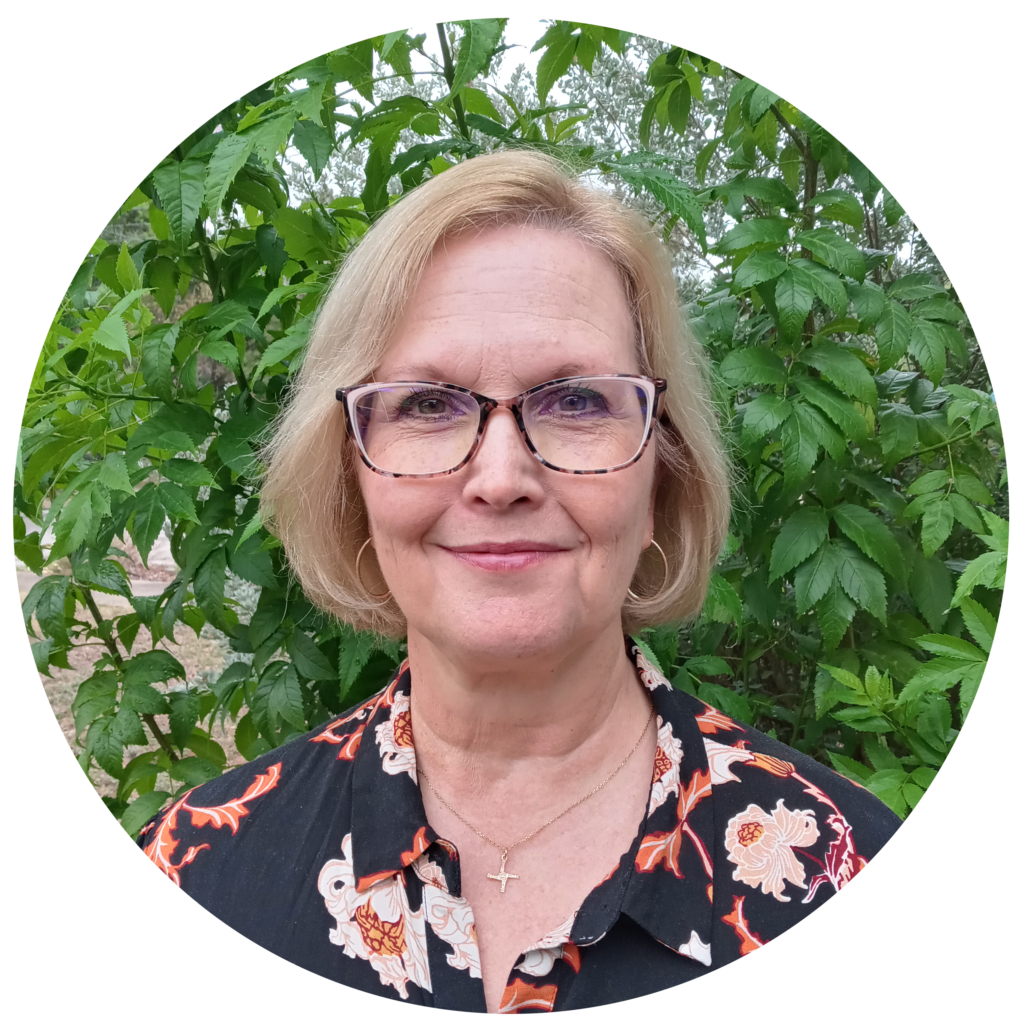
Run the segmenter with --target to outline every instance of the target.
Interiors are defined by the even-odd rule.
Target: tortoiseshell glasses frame
[[[528,450],[539,462],[552,471],[575,475],[594,475],[618,471],[636,463],[643,455],[653,433],[654,424],[662,412],[662,397],[667,389],[667,380],[632,374],[594,374],[559,378],[541,383],[512,398],[496,399],[448,382],[434,381],[411,381],[373,382],[336,388],[336,399],[343,404],[348,435],[354,440],[362,462],[372,471],[380,475],[393,478],[408,477],[425,478],[449,475],[463,468],[473,457],[480,445],[489,416],[496,409],[505,408],[511,411]],[[646,396],[646,422],[638,449],[630,459],[609,467],[586,469],[567,469],[549,462],[538,452],[525,422],[522,409],[525,401],[542,390],[586,380],[629,380],[643,390]],[[475,437],[468,451],[458,464],[447,469],[428,473],[400,473],[382,469],[373,463],[365,449],[357,424],[355,410],[359,400],[374,391],[411,385],[426,388],[444,388],[473,398],[479,407],[479,422]]]

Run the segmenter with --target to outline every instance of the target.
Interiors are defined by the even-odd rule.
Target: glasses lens
[[[481,409],[473,397],[450,389],[419,384],[411,384],[378,388],[361,394],[354,403],[355,420],[362,449],[371,463],[384,472],[413,475],[444,472],[456,467],[468,454],[478,431]]]
[[[523,416],[528,434],[539,455],[552,466],[567,470],[609,470],[629,463],[639,452],[649,427],[650,413],[648,392],[639,382],[625,378],[578,378],[559,384],[553,384],[529,396],[523,405]]]

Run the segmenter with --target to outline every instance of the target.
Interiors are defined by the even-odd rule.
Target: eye
[[[583,412],[587,410],[590,404],[591,400],[590,396],[582,393],[571,393],[561,396],[557,401],[557,406],[560,411],[571,412]]]
[[[416,404],[416,411],[423,415],[438,415],[444,413],[448,408],[447,403],[442,399],[434,397],[420,399]]]

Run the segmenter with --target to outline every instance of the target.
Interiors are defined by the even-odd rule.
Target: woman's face
[[[621,605],[642,550],[653,536],[654,443],[636,464],[610,474],[572,475],[549,470],[530,454],[510,411],[499,408],[490,415],[481,444],[467,466],[447,476],[420,479],[382,477],[359,463],[360,481],[378,561],[391,592],[413,630],[452,656],[469,655],[479,664],[553,653],[619,625]],[[394,333],[375,380],[444,380],[500,400],[557,377],[587,374],[639,373],[632,323],[623,286],[608,258],[570,236],[545,228],[508,226],[447,242],[437,250]]]

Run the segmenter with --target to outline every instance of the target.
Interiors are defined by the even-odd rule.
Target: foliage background
[[[289,584],[278,552],[253,516],[254,452],[302,348],[305,320],[330,269],[378,211],[418,178],[490,145],[527,143],[549,149],[635,201],[665,229],[695,321],[720,370],[719,402],[741,474],[732,536],[701,620],[686,631],[658,630],[645,638],[675,683],[861,779],[903,814],[919,799],[963,722],[990,647],[1006,551],[1004,462],[990,384],[954,289],[900,208],[853,154],[785,101],[695,55],[614,33],[557,23],[545,37],[536,93],[528,78],[502,98],[486,85],[501,26],[480,22],[450,27],[451,65],[428,92],[392,77],[370,89],[365,73],[399,75],[409,36],[381,37],[284,76],[212,118],[145,180],[110,229],[126,236],[97,243],[51,327],[28,402],[15,500],[19,558],[35,569],[51,569],[24,602],[41,671],[65,663],[70,649],[97,642],[108,651],[74,701],[83,767],[117,782],[108,803],[132,832],[176,790],[219,772],[227,757],[209,736],[214,716],[238,717],[237,747],[251,757],[373,691],[400,652],[319,620]],[[145,556],[167,516],[180,572],[162,596],[135,598],[109,544],[124,529]],[[227,636],[238,657],[212,685],[179,685],[183,666],[172,656],[175,626]],[[583,109],[544,110],[545,87],[563,71],[566,98],[596,108],[624,95],[611,135],[598,117],[567,124]],[[343,149],[315,186],[285,147],[289,138],[309,165],[330,164],[328,131]],[[97,618],[96,594],[120,591],[134,608],[112,621]],[[363,109],[334,104],[336,82]]]

